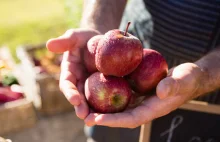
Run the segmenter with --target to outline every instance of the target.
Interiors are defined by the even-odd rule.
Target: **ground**
[[[12,140],[12,142],[86,142],[86,138],[84,134],[84,125],[83,121],[76,117],[75,113],[74,112],[70,112],[68,113],[64,113],[53,116],[44,117],[40,116],[38,121],[36,125],[32,128],[27,129],[19,131],[20,132],[11,133],[2,137]]]

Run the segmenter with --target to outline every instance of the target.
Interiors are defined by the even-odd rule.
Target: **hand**
[[[154,119],[165,115],[176,109],[187,101],[191,99],[196,97],[200,92],[202,86],[201,84],[203,77],[204,72],[195,64],[191,63],[186,63],[178,66],[170,70],[167,77],[160,81],[156,89],[156,93],[157,95],[146,98],[140,105],[135,108],[119,113],[111,114],[104,114],[90,113],[84,121],[88,126],[99,125],[114,127],[134,128],[151,121]]]
[[[56,53],[64,53],[63,55],[63,59],[61,65],[60,83],[60,88],[70,103],[74,106],[76,114],[79,118],[83,119],[88,115],[89,111],[89,109],[84,96],[84,83],[87,76],[81,57],[81,49],[86,46],[88,40],[92,37],[98,34],[100,34],[98,31],[86,29],[71,29],[73,30],[68,30],[65,34],[57,38],[51,39],[47,42],[47,46],[48,50],[49,50]]]

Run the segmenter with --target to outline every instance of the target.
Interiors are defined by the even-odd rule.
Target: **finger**
[[[87,104],[85,100],[85,98],[83,94],[84,80],[85,79],[82,65],[80,63],[80,56],[79,52],[75,52],[73,53],[68,51],[64,53],[63,60],[61,65],[61,69],[60,86],[64,94],[70,102],[70,103],[74,105],[76,115],[80,118],[83,119],[88,115],[89,111],[88,105]]]
[[[67,99],[71,104],[75,106],[75,105],[79,105],[81,100],[80,99],[80,94],[76,87],[77,78],[76,77],[74,73],[73,75],[72,68],[73,68],[73,64],[71,64],[72,60],[73,60],[69,52],[65,52],[67,53],[64,53],[63,58],[61,65],[60,83],[60,88],[61,90],[64,94]]]
[[[171,77],[168,77],[160,81],[158,85],[157,84],[156,92],[157,96],[161,99],[164,99],[170,96],[172,96],[178,93],[180,85],[181,85],[175,78]]]
[[[94,30],[76,29],[72,29],[68,30],[61,36],[60,37],[51,39],[47,41],[46,45],[49,51],[57,53],[62,53],[69,50],[73,50],[79,48],[84,47],[88,40],[95,35],[100,34],[99,32]]]
[[[83,96],[82,94],[81,96],[81,100],[80,105],[73,107],[75,108],[75,112],[78,118],[79,117],[80,119],[84,119],[88,116],[89,112],[89,108],[86,102],[84,97]]]
[[[144,115],[147,111],[146,107],[143,105],[141,105],[135,108],[131,111],[125,111],[121,113],[104,114],[100,114],[90,113],[86,119],[85,118],[85,122],[88,126],[99,125],[111,127],[116,127],[129,128],[133,128],[137,127],[146,120],[151,118],[148,115],[147,117]]]
[[[184,99],[180,96],[176,96],[168,98],[164,100],[159,99],[157,96],[152,96],[145,100],[142,104],[131,111],[127,112],[118,113],[112,114],[100,114],[96,116],[91,117],[87,117],[85,120],[86,123],[93,124],[111,127],[134,128],[137,127],[143,124],[148,123],[156,118],[163,116],[169,113],[185,102],[186,100]]]
[[[192,95],[197,89],[199,84],[199,80],[201,72],[199,68],[194,64],[190,63],[184,63],[186,64],[182,64],[176,67],[172,70],[172,74],[159,82],[156,89],[157,95],[160,99],[164,99],[171,96],[184,94],[187,95]]]
[[[67,31],[61,36],[57,38],[53,38],[47,41],[46,46],[47,47],[49,51],[57,53],[62,53],[66,51],[71,50],[76,44],[77,40],[77,36],[74,31],[75,30],[69,30]]]
[[[62,53],[71,49],[75,44],[75,40],[70,40],[70,38],[62,36],[60,37],[51,39],[47,41],[46,45],[49,51],[57,53]]]
[[[86,125],[90,127],[96,125],[95,120],[94,122],[95,118],[100,114],[96,113],[90,113],[86,118],[84,121]]]
[[[81,56],[75,52],[74,55],[70,52],[69,53],[68,51],[64,53],[63,58],[61,65],[60,85],[60,87],[62,91],[71,104],[75,106],[75,105],[79,105],[81,101],[80,93],[83,93],[79,91],[77,87],[78,87],[80,83],[78,84],[76,83],[81,81],[78,81],[84,77],[83,72],[81,68],[79,56]],[[81,86],[80,88],[82,88]]]

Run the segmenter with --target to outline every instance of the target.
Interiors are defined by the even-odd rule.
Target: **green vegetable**
[[[18,81],[15,76],[14,76],[10,74],[6,75],[4,75],[2,79],[2,84],[5,86],[10,86],[14,84],[19,84]]]

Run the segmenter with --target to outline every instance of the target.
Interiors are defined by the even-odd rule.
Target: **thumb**
[[[170,96],[174,96],[179,90],[180,86],[180,82],[175,79],[176,78],[170,77],[166,77],[165,79],[161,80],[157,86],[156,91],[157,96],[161,99],[164,99]]]
[[[175,94],[186,95],[190,95],[196,92],[200,84],[200,80],[202,76],[202,73],[200,68],[196,65],[192,63],[185,63],[178,66],[173,69],[171,74],[167,77],[160,81],[156,88],[157,96],[161,99],[168,98],[166,97],[177,95]]]
[[[73,46],[73,42],[72,44],[71,41],[69,38],[63,37],[57,37],[59,38],[54,38],[47,41],[46,45],[48,50],[52,52],[58,53],[62,53],[71,49],[71,46]]]
[[[98,34],[101,34],[98,31],[89,29],[71,29],[69,30],[68,30],[61,36],[60,37],[51,39],[47,41],[46,45],[49,51],[57,53],[62,53],[69,50],[74,50],[75,48],[79,48],[85,46],[85,45],[90,38]]]
[[[47,47],[49,51],[57,53],[62,53],[69,50],[74,46],[76,41],[75,38],[77,37],[73,36],[74,31],[70,30],[72,31],[69,30],[66,32],[61,36],[57,38],[53,38],[47,41],[46,46]]]

